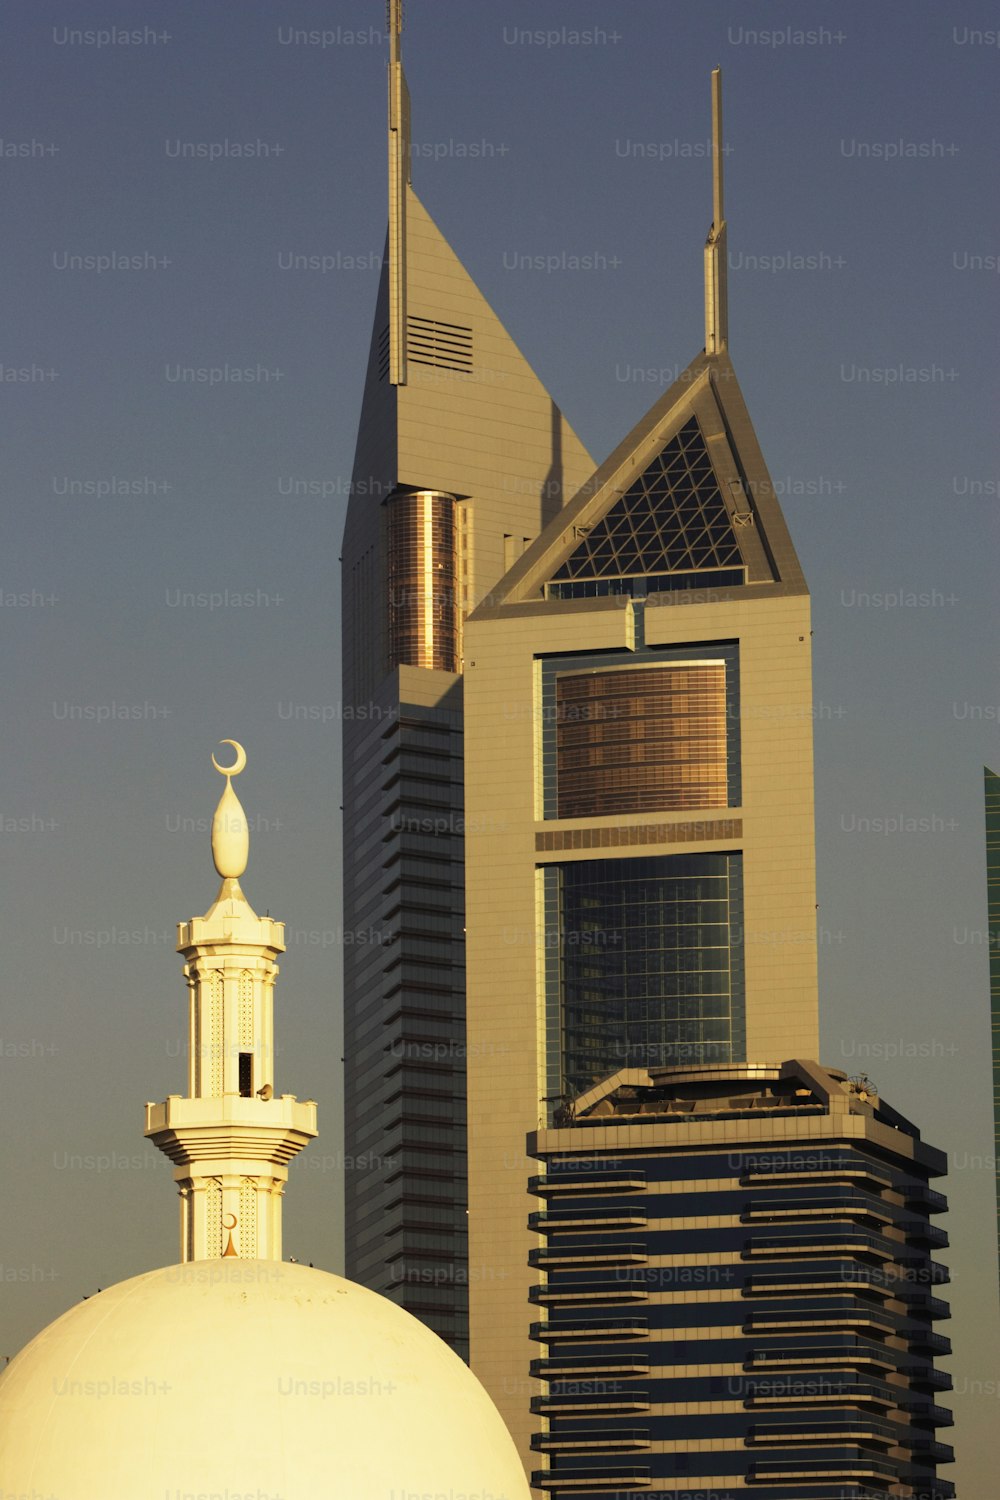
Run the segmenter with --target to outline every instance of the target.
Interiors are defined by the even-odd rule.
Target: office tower
[[[1000,1168],[996,1164],[1000,1159],[1000,775],[984,767],[986,827],[988,928],[987,926],[990,983],[995,1146],[994,1155],[996,1182],[998,1259],[1000,1259]]]
[[[935,1474],[954,1454],[934,1434],[952,1418],[936,1401],[951,1379],[933,1366],[950,1345],[931,1325],[949,1312],[934,1290],[948,1275],[931,1254],[948,1240],[929,1220],[947,1204],[928,1182],[946,1171],[946,1158],[862,1082],[808,1062],[788,1061],[779,1066],[627,1067],[580,1096],[558,1126],[537,1131],[529,1147],[543,1168],[531,1186],[545,1204],[531,1219],[543,1242],[530,1256],[545,1282],[534,1288],[536,1373],[546,1387],[534,1401],[537,1487],[553,1495],[584,1492],[593,1500],[626,1494],[697,1495],[734,1500],[750,1491],[762,1500],[858,1500],[890,1495],[951,1497],[955,1487]]]
[[[924,1241],[911,1229],[897,1180],[913,1156],[920,1181],[944,1167],[939,1155],[915,1150],[913,1128],[809,1061],[818,1051],[809,595],[728,354],[720,74],[713,74],[713,220],[705,250],[705,346],[467,620],[465,672],[470,1262],[490,1272],[470,1285],[471,1364],[502,1409],[528,1468],[548,1398],[540,1380],[556,1367],[538,1363],[539,1303],[560,1262],[538,1236],[552,1228],[524,1143],[537,1125],[536,1151],[597,1155],[615,1176],[608,1154],[651,1153],[670,1191],[690,1171],[703,1198],[651,1208],[649,1238],[637,1232],[644,1205],[627,1203],[621,1237],[651,1273],[717,1254],[758,1271],[742,1161],[774,1139],[795,1148],[819,1130],[833,1152],[884,1161],[873,1196],[835,1186],[789,1215],[779,1191],[774,1216],[795,1224],[774,1259],[799,1280],[813,1256],[825,1267],[830,1240],[802,1243],[813,1214],[864,1263],[906,1266]],[[740,1425],[671,1427],[694,1396],[651,1388],[649,1421],[633,1407],[635,1446],[679,1443],[670,1462],[633,1463],[635,1484],[668,1482],[662,1493],[685,1494],[685,1475],[727,1475],[740,1486],[763,1482]],[[744,1297],[740,1291],[707,1289],[682,1307],[660,1299],[647,1359],[686,1366],[679,1381],[722,1372],[747,1349],[742,1314],[758,1314],[757,1291],[722,1325],[712,1302]],[[907,1339],[926,1337],[895,1304],[875,1335],[898,1355],[897,1376],[919,1393],[926,1361],[904,1354]],[[621,1125],[580,1115],[607,1078],[643,1094],[643,1106]],[[837,1465],[766,1493],[788,1499],[869,1492]],[[560,1367],[585,1391],[604,1355],[581,1326],[580,1361],[558,1340]],[[806,1308],[801,1371],[831,1358],[820,1304]],[[587,1489],[560,1421],[548,1488]],[[631,1188],[619,1185],[581,1205],[575,1251]],[[847,1344],[865,1339],[874,1325],[857,1299],[830,1309]],[[728,1469],[688,1459],[705,1444],[743,1451]],[[687,1361],[714,1324],[725,1328],[717,1360]],[[675,1089],[678,1104],[661,1133],[658,1103]],[[733,1169],[701,1158],[706,1147],[739,1160]],[[627,1466],[607,1488],[631,1494]],[[610,1369],[625,1370],[630,1352],[612,1349]],[[581,1306],[601,1304],[604,1292],[581,1290]],[[705,1115],[705,1125],[677,1125],[686,1112]],[[595,1112],[617,1112],[613,1091]]]
[[[466,719],[468,1024],[470,1049],[470,1255],[495,1273],[472,1287],[472,1365],[500,1402],[509,1369],[526,1370],[532,1274],[527,1265],[525,1131],[550,1120],[560,1101],[628,1063],[726,1063],[817,1055],[817,1028],[809,596],[728,355],[719,78],[715,74],[714,218],[705,253],[706,347],[567,504],[467,622]],[[517,1391],[502,1406],[526,1452],[530,1422],[526,1395]],[[495,826],[477,832],[488,810]]]
[[[463,835],[463,620],[593,469],[592,461],[415,194],[410,181],[409,99],[400,56],[400,2],[390,7],[389,122],[389,226],[365,383],[343,551],[345,1125],[347,1274],[412,1310],[462,1353],[467,1353]]]

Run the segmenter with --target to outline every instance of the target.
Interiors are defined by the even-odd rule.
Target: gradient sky
[[[286,921],[289,942],[276,995],[279,1089],[319,1100],[321,1137],[294,1167],[286,1205],[286,1254],[341,1269],[341,1139],[338,553],[385,225],[385,63],[383,0],[66,4],[10,0],[0,21],[3,324],[2,791],[5,980],[0,1025],[2,1356],[85,1293],[176,1258],[177,1207],[169,1164],[142,1140],[142,1103],[185,1088],[185,994],[174,924],[208,908],[216,889],[207,829],[222,785],[208,759],[220,737],[240,738],[250,759],[239,789],[253,826],[247,897]],[[961,1500],[992,1500],[988,1451],[1000,1417],[982,766],[1000,767],[997,637],[996,270],[1000,248],[995,192],[997,13],[989,4],[830,4],[408,0],[403,48],[413,101],[414,187],[597,461],[603,458],[703,344],[701,249],[710,218],[708,71],[724,68],[731,353],[813,594],[823,1061],[871,1078],[950,1157],[955,1435]],[[178,369],[252,370],[253,382],[178,380]],[[72,37],[113,26],[142,34],[130,44]],[[138,257],[139,268],[92,269],[100,257]],[[292,256],[316,256],[326,270],[284,270]]]

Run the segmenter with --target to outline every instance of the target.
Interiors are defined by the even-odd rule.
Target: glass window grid
[[[739,728],[740,694],[738,641],[691,643],[661,647],[638,646],[635,651],[582,653],[541,659],[539,692],[542,801],[542,816],[545,820],[558,818],[557,761],[557,681],[562,673],[658,665],[669,666],[670,662],[721,660],[725,663],[726,772],[726,806],[739,807],[742,802]],[[640,810],[667,810],[650,802]]]
[[[736,852],[555,863],[540,869],[544,923],[546,1091],[550,1115],[561,1098],[572,1095],[619,1067],[740,1061],[745,1057],[745,975],[742,939],[743,919],[742,856]],[[728,920],[698,921],[703,906],[717,919],[724,905]]]
[[[551,582],[545,585],[545,597],[555,599],[570,599],[615,596],[627,596],[637,600],[645,598],[654,593],[741,587],[747,583],[747,570],[743,566],[736,568],[706,568],[691,572],[651,573],[639,576],[581,579],[571,582]]]
[[[681,663],[605,671],[560,674],[556,681],[557,814],[561,819],[663,810],[727,807],[727,720],[725,710],[725,662],[707,661],[701,664]]]
[[[697,416],[692,415],[674,436],[664,444],[630,486],[598,521],[584,530],[577,547],[557,571],[553,582],[691,571],[701,569],[740,568],[743,559]]]

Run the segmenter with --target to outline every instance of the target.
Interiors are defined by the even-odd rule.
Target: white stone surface
[[[43,1495],[48,1500],[174,1500],[178,1496],[219,1496],[231,1500],[408,1500],[415,1495],[447,1496],[451,1500],[528,1500],[529,1490],[513,1443],[486,1392],[460,1359],[434,1333],[387,1299],[329,1273],[279,1261],[211,1260],[166,1267],[126,1281],[83,1301],[38,1335],[0,1375],[0,1495]]]
[[[227,780],[212,826],[213,859],[223,883],[206,916],[178,924],[178,947],[184,958],[189,995],[188,1096],[172,1095],[162,1104],[147,1103],[145,1135],[175,1163],[180,1205],[180,1259],[185,1262],[226,1256],[249,1260],[282,1258],[282,1200],[288,1175],[286,1163],[316,1135],[316,1104],[288,1094],[275,1099],[274,988],[278,973],[277,956],[284,951],[284,923],[254,913],[238,882],[248,860],[248,825],[230,781],[246,767],[246,751],[234,740],[222,740],[237,752],[232,767],[212,763]]]

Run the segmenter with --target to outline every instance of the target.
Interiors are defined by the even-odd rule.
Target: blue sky
[[[6,666],[0,793],[5,878],[2,1043],[4,1354],[85,1292],[176,1257],[176,1203],[168,1165],[141,1140],[142,1102],[183,1088],[184,989],[173,924],[205,909],[216,891],[206,832],[220,787],[208,757],[222,736],[243,740],[251,760],[239,789],[255,831],[246,894],[289,924],[277,1002],[280,1088],[319,1100],[322,1137],[294,1169],[285,1208],[287,1251],[339,1270],[341,1205],[338,552],[385,224],[385,40],[382,2],[21,4],[0,19],[2,179],[3,628]],[[701,249],[710,218],[708,72],[724,68],[731,352],[813,594],[823,1061],[871,1077],[950,1157],[957,1474],[964,1500],[982,1496],[999,1391],[981,766],[998,765],[996,346],[998,228],[995,201],[997,14],[988,5],[727,4],[409,0],[403,48],[413,101],[414,186],[596,459],[601,460],[702,345]],[[285,269],[305,255],[326,269]]]

